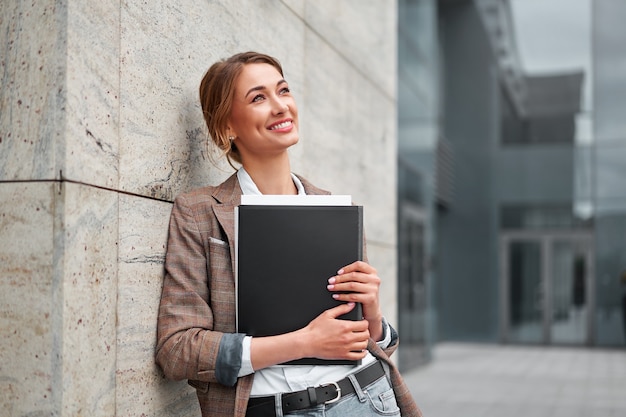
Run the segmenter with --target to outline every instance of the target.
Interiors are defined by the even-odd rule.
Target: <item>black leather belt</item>
[[[314,407],[321,404],[329,404],[338,401],[341,397],[354,393],[355,389],[347,377],[337,382],[332,382],[316,387],[310,387],[304,390],[282,394],[282,404],[283,414]],[[275,396],[266,396],[262,397],[251,397],[248,402],[246,417],[271,417],[276,416],[275,407]],[[385,375],[384,369],[380,361],[378,361],[354,374],[359,386],[363,388],[369,385]]]

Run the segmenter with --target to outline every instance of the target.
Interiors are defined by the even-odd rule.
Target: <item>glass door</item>
[[[520,343],[540,343],[543,339],[544,293],[542,275],[541,241],[533,240],[515,240],[510,242],[507,248],[508,265],[507,269],[508,283],[507,299],[509,307],[507,313],[509,327],[508,336],[509,342]]]
[[[501,331],[503,341],[513,343],[585,345],[591,343],[593,300],[591,239],[589,235],[581,234],[508,233],[503,236],[501,249],[502,257],[502,327]]]
[[[589,296],[590,280],[590,249],[584,240],[553,240],[551,247],[552,253],[552,260],[550,274],[550,284],[552,288],[552,299],[550,327],[550,333],[552,342],[560,344],[576,344],[581,345],[589,342],[588,324],[590,320],[590,300]]]

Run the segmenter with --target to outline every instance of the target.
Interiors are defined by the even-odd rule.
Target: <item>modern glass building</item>
[[[626,92],[626,49],[618,47],[626,32],[618,22],[626,18],[626,2],[615,0],[574,0],[549,2],[528,0],[400,0],[398,6],[398,151],[399,309],[401,340],[400,365],[406,369],[428,360],[431,345],[439,341],[452,340],[529,344],[625,346],[626,236]],[[531,58],[552,45],[553,53],[531,64]],[[540,36],[534,43],[530,35]]]

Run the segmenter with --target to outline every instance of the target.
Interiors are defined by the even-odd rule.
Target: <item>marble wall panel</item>
[[[396,0],[345,0],[341,1],[331,0],[317,0],[305,2],[305,19],[312,29],[324,39],[326,43],[336,49],[344,59],[352,65],[366,77],[373,81],[373,87],[380,89],[389,97],[396,97],[396,57],[397,4]]]
[[[118,188],[119,132],[119,41],[120,23],[119,18],[120,0],[106,0],[92,1],[68,0],[67,51],[67,74],[66,131],[64,137],[63,161],[59,161],[65,179],[111,188]]]
[[[60,353],[61,338],[59,334],[60,314],[56,307],[60,298],[61,285],[53,277],[53,234],[55,213],[55,183],[2,183],[0,189],[0,412],[2,416],[52,415],[60,404],[59,392],[53,391],[60,373],[56,361]]]
[[[180,192],[222,180],[233,171],[223,162],[215,165],[207,151],[207,136],[199,105],[198,88],[201,78],[212,63],[235,53],[252,49],[276,55],[284,64],[291,82],[297,86],[302,83],[303,50],[299,47],[303,41],[304,25],[294,12],[282,2],[227,1],[201,2],[186,0],[175,3],[164,1],[144,2],[128,0],[122,3],[121,60],[120,188],[126,191],[171,201]]]
[[[282,0],[294,13],[302,19],[304,19],[305,15],[305,5],[307,0]]]
[[[67,23],[64,3],[51,0],[28,2],[17,0],[3,0],[0,4],[0,127],[0,180],[52,179],[59,176],[55,163],[56,143],[61,139],[64,127],[66,42],[64,28]]]
[[[63,220],[59,232],[55,234],[55,251],[63,277],[62,380],[62,385],[54,388],[63,391],[63,402],[62,415],[67,416],[83,415],[109,417],[115,415],[116,315],[117,292],[118,224],[118,194],[104,189],[64,182],[56,204],[63,204]]]
[[[194,390],[184,381],[175,382],[166,380],[154,361],[158,307],[161,293],[168,224],[172,204],[135,196],[120,195],[120,233],[119,256],[117,351],[117,416],[143,416],[200,415],[199,409]]]

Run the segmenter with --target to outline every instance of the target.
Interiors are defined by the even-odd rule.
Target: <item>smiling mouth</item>
[[[292,121],[288,120],[290,121],[285,121],[277,124],[270,127],[269,130],[277,130],[286,128],[292,125]]]

